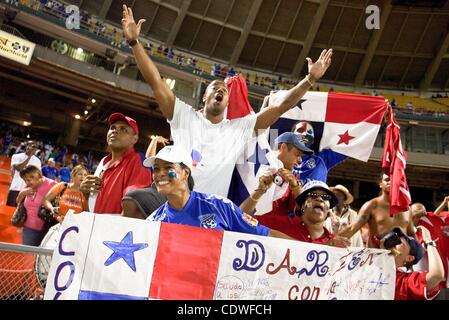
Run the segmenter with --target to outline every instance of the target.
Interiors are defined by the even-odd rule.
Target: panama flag
[[[315,130],[315,141],[314,145],[315,151],[321,151],[325,149],[329,149],[344,155],[366,162],[368,161],[378,134],[387,107],[385,99],[379,96],[370,96],[350,94],[308,92],[295,107],[286,112],[270,129],[277,129],[279,135],[290,130],[299,121],[309,121],[318,130]],[[270,104],[274,104],[285,95],[288,91],[279,91],[270,98]]]
[[[268,139],[267,145],[271,145],[271,149],[259,147],[265,144],[259,142],[255,148],[248,146],[245,157],[237,164],[229,192],[228,197],[238,205],[245,200],[258,184],[259,173],[258,169],[271,164],[263,157],[276,148],[274,141],[278,136],[286,132],[290,132],[298,122],[306,121],[313,127],[314,135],[314,142],[311,148],[317,153],[321,152],[326,155],[333,154],[334,159],[343,159],[350,157],[366,162],[368,161],[386,111],[386,102],[383,97],[348,94],[313,92],[307,92],[297,105],[281,116],[277,122],[272,125],[268,133],[258,139]],[[282,90],[270,96],[270,105],[279,104],[288,91]],[[280,197],[272,198],[272,201],[279,199]]]
[[[183,225],[147,221],[116,216],[95,214],[85,212],[80,214],[68,213],[59,229],[60,235],[53,254],[46,284],[44,299],[51,300],[262,300],[370,299],[390,299],[394,298],[395,270],[394,260],[388,250],[357,248],[340,248],[221,230],[207,229]]]

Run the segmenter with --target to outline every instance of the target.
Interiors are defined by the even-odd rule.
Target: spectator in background
[[[73,168],[71,176],[71,182],[69,183],[62,182],[52,187],[46,195],[41,205],[51,211],[57,221],[61,222],[69,210],[74,210],[74,213],[80,213],[84,211],[88,211],[88,203],[84,193],[80,191],[80,186],[83,180],[87,177],[88,173],[87,169],[83,165],[79,165]],[[59,198],[58,203],[58,208],[53,207],[52,203],[56,198]]]
[[[391,100],[391,105],[393,108],[397,108],[397,102],[395,98],[393,98],[392,102]]]
[[[73,166],[72,163],[69,163],[66,161],[64,166],[59,170],[60,180],[62,182],[69,183],[71,179],[71,174]]]
[[[112,153],[102,159],[96,170],[95,175],[88,175],[81,185],[81,190],[87,195],[89,195],[89,207],[90,211],[95,213],[118,214],[122,213],[121,201],[129,187],[137,185],[150,185],[152,181],[150,172],[142,164],[141,156],[133,149],[138,140],[139,131],[137,123],[135,120],[120,113],[113,113],[108,120],[110,126],[107,136],[107,141],[108,147]]]
[[[330,190],[334,193],[338,200],[338,204],[334,208],[330,210],[330,216],[326,219],[325,226],[329,230],[334,234],[338,234],[341,229],[346,226],[354,222],[357,218],[357,212],[351,209],[350,206],[354,199],[350,192],[345,186],[341,185],[337,185],[334,187],[330,187]],[[360,229],[349,239],[351,242],[351,247],[364,247],[364,245],[361,234]]]
[[[73,153],[72,156],[71,160],[72,162],[73,167],[77,166],[79,163],[79,155],[77,153]]]
[[[10,145],[12,141],[12,131],[10,130],[9,129],[3,138],[3,154],[5,154],[6,155]]]
[[[175,57],[175,53],[173,49],[171,48],[170,47],[167,53],[167,60],[171,62],[173,62],[173,58]]]
[[[413,102],[411,101],[410,100],[407,104],[407,109],[409,113],[413,113]]]
[[[42,168],[42,175],[52,180],[59,181],[59,172],[57,168],[55,166],[56,164],[53,158],[51,158],[47,161],[47,165],[43,167]]]
[[[365,203],[360,210],[356,221],[345,227],[338,233],[341,235],[350,238],[368,222],[370,232],[370,236],[368,242],[368,247],[373,248],[379,248],[381,239],[385,233],[389,232],[398,226],[405,233],[412,236],[416,235],[411,214],[409,211],[397,213],[395,216],[391,216],[390,207],[390,177],[383,173],[379,182],[379,186],[381,190],[381,195]]]
[[[65,156],[68,151],[66,146],[61,146],[63,147],[58,148],[57,152],[56,157],[54,157],[56,163],[61,164],[64,162]]]
[[[26,187],[25,181],[21,178],[20,173],[25,168],[30,165],[37,167],[40,173],[41,162],[34,154],[36,150],[36,145],[34,141],[28,141],[26,144],[26,151],[23,153],[19,153],[12,156],[11,161],[11,171],[12,179],[8,194],[7,201],[7,206],[12,206],[17,207],[16,199],[20,191]]]
[[[41,206],[42,201],[48,192],[57,182],[42,176],[41,170],[38,167],[30,165],[20,171],[20,177],[25,181],[26,186],[19,194],[17,198],[17,203],[20,203],[24,198],[24,206],[27,211],[27,218],[24,225],[22,233],[22,245],[39,246],[43,238],[48,230],[44,228],[44,221],[38,217],[38,212]]]

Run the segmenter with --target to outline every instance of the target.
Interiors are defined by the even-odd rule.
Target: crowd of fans
[[[296,84],[295,80],[279,75],[275,77],[271,75],[262,74],[251,71],[242,70],[235,67],[212,62],[201,58],[186,54],[160,43],[141,37],[140,41],[149,54],[159,58],[163,59],[180,67],[189,68],[191,72],[200,76],[207,74],[221,79],[239,74],[245,77],[248,86],[254,86],[274,90],[290,89]],[[80,8],[80,27],[89,32],[105,39],[112,45],[118,48],[127,48],[128,45],[124,36],[121,28],[108,23],[84,10]],[[69,15],[66,11],[67,4],[63,2],[52,0],[20,0],[15,2],[46,13],[55,17],[62,19],[66,19]],[[413,115],[418,116],[430,116],[439,118],[448,116],[448,111],[442,111],[428,110],[424,107],[414,106],[411,101],[405,105],[399,105],[394,98],[391,103],[397,114]],[[438,93],[431,98],[442,98],[447,97],[447,93],[444,94]],[[379,95],[376,90],[373,90],[373,95]],[[325,91],[333,92],[333,88]],[[318,85],[315,90],[320,91]]]
[[[394,216],[390,212],[390,176],[382,174],[379,180],[380,195],[366,202],[357,213],[351,207],[354,198],[346,186],[338,185],[330,188],[327,184],[328,171],[348,158],[329,149],[314,153],[312,149],[315,137],[307,122],[302,121],[276,139],[275,161],[278,165],[259,178],[258,185],[238,203],[229,195],[234,168],[246,145],[254,136],[272,126],[284,114],[298,103],[304,95],[324,75],[331,63],[332,50],[324,50],[316,62],[309,60],[309,74],[291,89],[276,97],[267,96],[260,112],[228,120],[224,114],[230,100],[227,84],[220,80],[213,81],[206,90],[202,112],[178,99],[163,80],[143,45],[135,42],[131,48],[144,76],[153,90],[163,116],[169,121],[173,144],[161,137],[154,137],[144,158],[134,149],[139,137],[139,127],[136,120],[120,113],[111,114],[108,119],[109,129],[106,137],[109,153],[97,165],[91,155],[68,155],[68,148],[47,143],[15,139],[13,129],[3,126],[2,151],[11,157],[12,184],[8,196],[8,205],[22,205],[27,209],[28,217],[23,227],[23,244],[38,245],[48,229],[40,214],[42,205],[58,223],[70,209],[77,213],[87,210],[96,214],[114,214],[141,219],[253,234],[339,247],[355,246],[388,249],[393,253],[396,270],[395,300],[435,298],[443,289],[447,290],[449,238],[447,233],[449,218],[442,212],[449,207],[448,196],[432,214],[420,203],[413,204],[409,209]],[[127,42],[138,38],[139,32],[130,9],[124,6],[122,25]],[[71,172],[69,181],[63,181],[55,167],[66,163],[75,167]],[[363,243],[360,229],[367,224],[370,231],[367,241]],[[258,205],[265,196],[271,206],[263,211]],[[216,64],[211,72],[225,74],[220,66]],[[42,1],[44,6],[54,8],[55,1]],[[175,59],[176,54],[168,48],[167,59]],[[157,153],[157,144],[164,147]],[[425,256],[428,263],[420,265]],[[104,30],[99,23],[98,31]],[[58,198],[58,203],[51,202]]]

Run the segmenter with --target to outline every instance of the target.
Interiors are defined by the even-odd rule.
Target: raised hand
[[[345,248],[350,246],[351,244],[350,240],[348,238],[340,236],[336,236],[330,240],[326,243],[327,245],[336,247]]]
[[[170,141],[162,136],[156,136],[155,138],[158,144],[163,144],[161,145],[165,146],[170,143]]]
[[[334,50],[331,49],[327,50],[323,50],[318,60],[314,63],[313,63],[311,58],[307,57],[306,59],[308,62],[308,67],[310,80],[313,82],[318,80],[321,79],[324,74],[327,70],[331,64],[331,60],[333,52],[333,51]]]
[[[129,41],[133,40],[138,38],[141,30],[142,24],[147,20],[143,19],[139,20],[137,24],[136,23],[134,19],[132,9],[128,7],[125,5],[123,5],[123,17],[121,21],[124,34],[125,38]]]

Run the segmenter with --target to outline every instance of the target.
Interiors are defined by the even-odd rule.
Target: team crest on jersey
[[[257,227],[259,223],[258,220],[249,215],[245,213],[243,213],[242,217],[245,222],[249,224],[249,225],[253,227]]]
[[[308,160],[305,165],[307,168],[312,169],[316,167],[316,163],[314,159],[312,158]]]
[[[217,223],[215,219],[215,215],[213,214],[207,214],[199,216],[201,227],[208,229],[214,229],[217,227]]]

